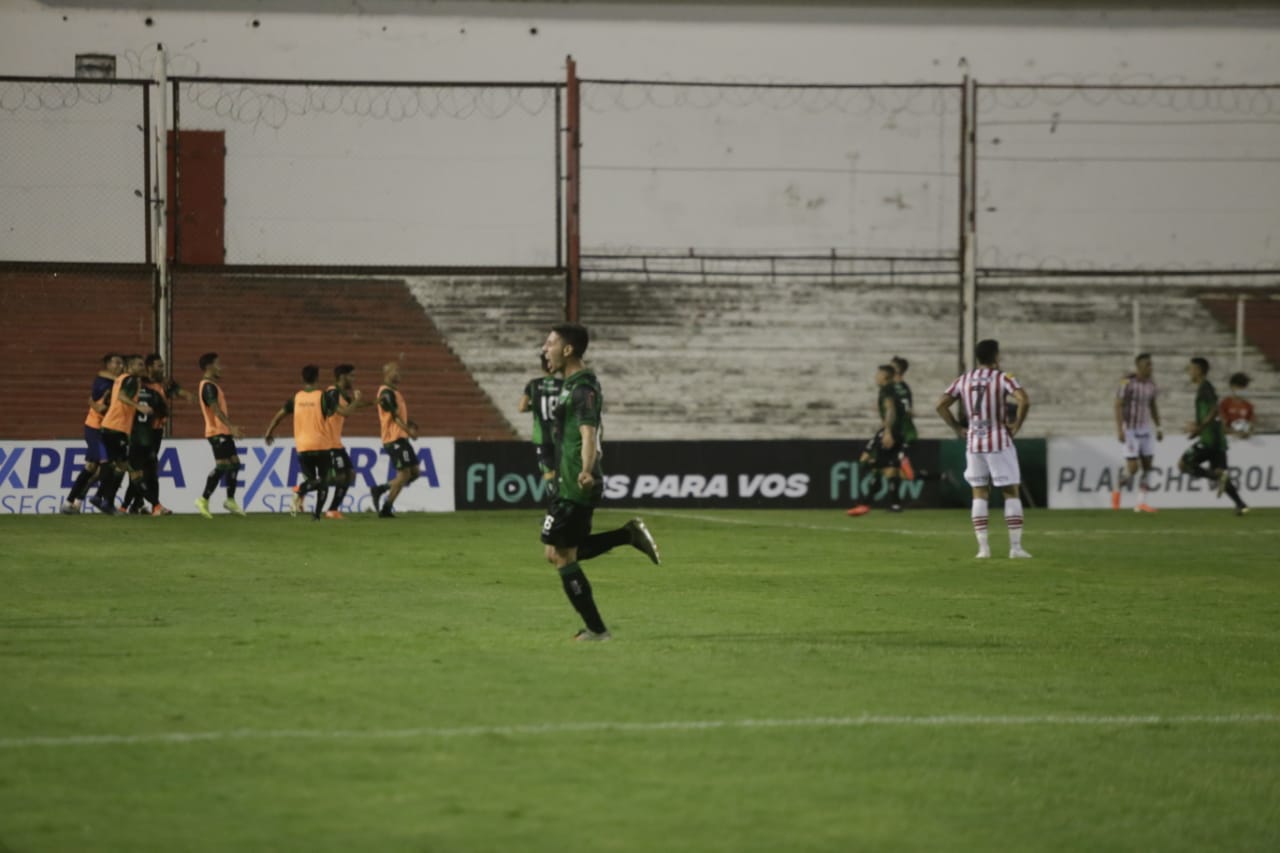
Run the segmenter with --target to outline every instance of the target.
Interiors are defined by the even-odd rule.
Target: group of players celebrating
[[[157,467],[165,423],[174,399],[198,401],[203,416],[205,436],[212,449],[215,464],[195,505],[202,516],[212,518],[209,501],[221,484],[227,492],[222,507],[232,515],[246,515],[234,498],[242,465],[235,442],[245,431],[231,421],[225,395],[219,383],[223,369],[217,352],[202,354],[198,363],[203,375],[194,396],[169,377],[161,355],[106,355],[92,385],[84,428],[87,459],[61,510],[65,515],[79,513],[90,488],[97,483],[97,494],[87,502],[103,514],[172,514],[160,501]],[[265,432],[265,443],[272,444],[276,428],[285,417],[292,416],[303,482],[294,487],[291,514],[301,513],[307,494],[316,494],[312,518],[343,519],[341,505],[356,477],[350,458],[341,441],[346,416],[370,404],[354,386],[354,366],[342,363],[333,369],[333,382],[323,389],[319,388],[320,367],[309,364],[302,369],[303,386],[278,411]],[[410,440],[417,438],[417,424],[411,419],[400,387],[399,363],[384,364],[377,401],[383,445],[397,473],[389,483],[374,486],[371,493],[375,510],[381,518],[395,518],[394,503],[403,489],[419,477],[418,459]],[[127,478],[130,483],[122,504],[116,502],[118,490]]]

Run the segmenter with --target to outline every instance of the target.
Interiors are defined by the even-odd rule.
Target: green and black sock
[[[563,587],[572,605],[582,618],[587,628],[594,633],[604,633],[607,629],[594,602],[591,586],[577,561],[559,568]]]
[[[208,500],[224,477],[224,472],[221,466],[217,466],[208,476],[202,496],[205,500]]]

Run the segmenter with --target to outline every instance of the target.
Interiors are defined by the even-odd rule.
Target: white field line
[[[0,739],[0,749],[55,747],[202,743],[247,740],[319,740],[323,741],[374,740],[445,739],[489,737],[551,736],[584,733],[641,733],[707,731],[711,730],[744,731],[797,729],[894,728],[1116,727],[1177,726],[1215,727],[1280,724],[1280,713],[1249,714],[1135,715],[1046,714],[1038,715],[865,715],[837,717],[634,722],[604,721],[432,728],[428,727],[396,729],[236,729],[223,731],[9,737]]]
[[[706,515],[695,512],[671,510],[607,510],[611,512],[643,517],[666,517],[714,524],[758,528],[790,529],[855,534],[887,534],[922,537],[947,537],[956,536],[972,539],[973,533],[966,516],[963,523],[958,521],[955,530],[924,530],[913,528],[861,528],[856,521],[841,526],[744,519]],[[1042,530],[1027,526],[1026,531],[1035,536],[1082,538],[1114,536],[1133,536],[1139,533],[1144,536],[1189,535],[1204,536],[1204,530],[1180,528],[1146,528],[1081,531]],[[1232,531],[1215,531],[1214,535],[1239,536],[1280,535],[1280,529],[1245,528]],[[998,511],[993,511],[993,526],[999,527],[1001,515]]]

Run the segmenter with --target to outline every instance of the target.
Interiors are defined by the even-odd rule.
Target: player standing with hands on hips
[[[1027,393],[1013,376],[1000,370],[997,340],[987,339],[976,344],[975,353],[979,366],[958,377],[947,389],[937,405],[938,413],[952,430],[967,443],[965,478],[972,488],[972,522],[979,545],[978,558],[990,558],[988,531],[988,502],[991,483],[1001,489],[1005,499],[1004,512],[1010,543],[1009,555],[1011,559],[1032,557],[1021,546],[1023,515],[1020,493],[1020,470],[1013,439],[1021,428],[1030,405]],[[956,400],[962,400],[968,419],[967,430],[961,427],[950,409]],[[1007,401],[1011,395],[1018,405],[1012,426],[1007,424]]]

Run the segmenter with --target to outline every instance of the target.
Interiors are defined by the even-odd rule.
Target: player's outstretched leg
[[[579,562],[592,559],[606,553],[619,546],[630,545],[645,554],[656,565],[660,564],[660,557],[655,541],[642,520],[635,517],[619,528],[609,531],[589,535],[579,547],[577,556]]]

